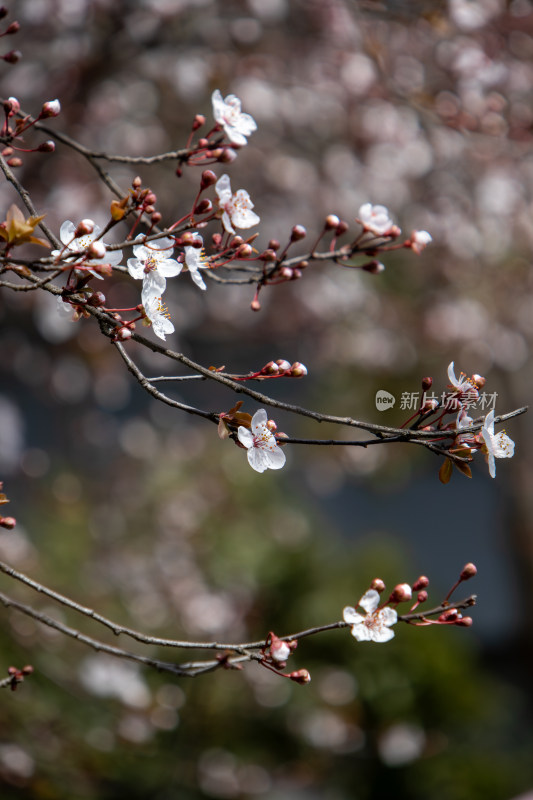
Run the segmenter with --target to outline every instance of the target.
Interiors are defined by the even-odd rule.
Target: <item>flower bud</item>
[[[268,249],[270,250],[277,251],[280,247],[281,246],[279,241],[274,239],[269,240]]]
[[[453,608],[447,610],[440,615],[438,619],[439,622],[455,622],[459,617],[459,613],[457,609]]]
[[[300,669],[289,674],[288,677],[295,682],[303,685],[310,683],[311,679],[310,673],[305,669]]]
[[[482,376],[478,374],[473,374],[472,378],[475,384],[478,389],[482,389],[485,385],[486,383],[486,379]]]
[[[13,21],[7,28],[4,33],[4,35],[11,35],[17,33],[20,29],[20,23],[17,21]]]
[[[145,205],[153,205],[157,202],[157,197],[154,192],[150,191],[149,190],[144,199]]]
[[[382,273],[385,269],[385,265],[379,261],[375,259],[362,265],[361,269],[375,275]]]
[[[79,238],[79,237],[91,234],[94,230],[95,224],[93,220],[89,219],[83,219],[77,226],[74,234],[74,238]]]
[[[151,221],[153,225],[157,225],[161,220],[163,215],[159,212],[154,212],[151,216]]]
[[[259,259],[266,262],[272,262],[276,261],[276,254],[273,250],[269,249],[266,249],[261,255],[260,253]]]
[[[0,57],[7,63],[14,64],[18,62],[22,55],[20,51],[16,50],[13,50]]]
[[[12,157],[7,160],[7,164],[11,167],[20,167],[23,163],[21,158],[17,157]]]
[[[298,362],[294,362],[290,369],[290,373],[292,377],[303,377],[307,375],[308,371],[306,367],[302,363]]]
[[[133,180],[132,183],[132,187],[134,190],[138,190],[142,185],[142,180],[140,176],[136,176]]]
[[[105,257],[106,251],[106,245],[100,240],[91,242],[88,248],[88,254],[93,258],[100,259]]]
[[[8,114],[14,114],[20,112],[20,104],[17,98],[13,97],[9,97],[3,104],[4,111]]]
[[[231,148],[224,148],[221,154],[217,160],[221,163],[231,163],[236,160],[237,156],[237,152]]]
[[[417,597],[417,604],[420,604],[426,602],[428,598],[428,592],[425,590],[423,590],[418,592]]]
[[[412,587],[413,591],[418,591],[422,589],[425,589],[429,584],[429,580],[426,576],[422,575],[417,580],[413,585]]]
[[[256,311],[256,312],[260,311],[261,307],[259,300],[256,298],[254,298],[251,303],[251,310]]]
[[[39,117],[44,118],[54,117],[58,116],[61,110],[61,106],[58,99],[53,99],[55,100],[45,102],[42,107]]]
[[[238,258],[250,258],[253,253],[253,249],[250,245],[245,243],[240,246],[237,251],[236,256]]]
[[[477,574],[477,568],[473,563],[469,562],[464,566],[462,571],[460,575],[460,580],[465,581],[473,577]]]
[[[385,584],[383,580],[378,578],[374,578],[376,579],[373,579],[370,585],[370,589],[372,589],[378,592],[378,593],[382,593],[383,592],[385,588]]]
[[[432,387],[433,381],[432,377],[424,377],[422,380],[422,388],[424,392],[429,390]]]
[[[273,433],[276,433],[277,429],[277,425],[274,420],[270,419],[266,422],[267,429]]]
[[[283,266],[279,271],[279,276],[285,280],[292,280],[293,276],[293,270],[289,267]]]
[[[201,180],[200,184],[201,190],[203,190],[216,183],[217,177],[213,170],[204,170],[201,176]]]
[[[292,227],[291,236],[291,242],[295,242],[300,240],[304,238],[307,234],[305,227],[301,225],[296,225]]]
[[[341,220],[338,225],[336,231],[336,235],[339,236],[343,235],[348,229],[348,225],[345,221]]]
[[[16,520],[14,517],[8,516],[10,517],[0,517],[0,527],[2,527],[8,530],[11,530],[15,528],[16,524]]]
[[[212,202],[208,198],[204,198],[195,206],[194,213],[201,215],[207,213],[211,211],[213,207]]]
[[[192,128],[193,132],[197,130],[204,125],[206,120],[205,116],[200,114],[196,114],[196,115],[193,122]]]
[[[273,661],[285,663],[289,657],[292,651],[291,644],[278,638],[275,634],[270,634],[270,644],[268,649],[268,653]]]
[[[100,307],[104,305],[106,300],[105,295],[101,292],[97,291],[92,294],[87,300],[87,304],[88,304],[94,307]]]
[[[243,244],[244,240],[243,239],[240,235],[235,235],[231,241],[231,246],[234,247],[238,247]]]
[[[325,220],[325,230],[337,229],[340,222],[340,220],[337,216],[333,214],[329,214]]]
[[[54,152],[56,147],[54,142],[52,140],[48,140],[42,143],[36,148],[37,152]]]
[[[388,602],[393,603],[398,603],[407,601],[412,599],[412,593],[411,588],[408,584],[404,583],[402,584],[398,584],[393,590],[389,598]]]
[[[125,327],[121,327],[117,332],[116,336],[118,340],[124,341],[128,340],[132,337],[132,333],[130,329]]]
[[[33,673],[34,671],[34,669],[32,665],[26,665],[22,668],[21,672],[25,675],[29,675]]]
[[[291,365],[287,360],[283,359],[277,359],[276,362],[275,362],[280,371],[287,371],[291,369]]]
[[[471,617],[467,616],[468,617],[461,617],[457,620],[455,624],[458,626],[463,627],[468,627],[472,626],[473,622],[473,620]]]
[[[279,369],[278,365],[273,361],[269,361],[261,370],[262,375],[263,374],[278,374],[280,370]]]

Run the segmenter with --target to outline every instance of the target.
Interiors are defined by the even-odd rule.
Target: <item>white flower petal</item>
[[[357,612],[355,608],[351,607],[345,607],[343,610],[343,618],[345,622],[352,625],[357,624],[364,622],[364,617]]]
[[[373,637],[372,631],[363,623],[352,626],[351,633],[357,641],[371,641]]]
[[[381,628],[377,628],[372,631],[372,640],[378,643],[383,643],[392,639],[395,635],[394,631],[389,627],[385,627]]]
[[[284,451],[277,445],[272,448],[273,449],[267,448],[268,449],[263,448],[262,451],[265,463],[266,463],[268,468],[273,469],[280,469],[286,464],[286,456]]]
[[[256,471],[262,473],[269,467],[264,457],[264,452],[259,448],[252,446],[247,451],[247,455],[250,466]]]
[[[374,589],[370,589],[363,595],[358,604],[361,607],[369,614],[372,614],[377,608],[379,604],[380,596],[378,592]]]
[[[254,433],[259,426],[266,426],[268,419],[267,413],[265,409],[260,409],[255,412],[252,418],[251,424],[253,429]]]
[[[379,617],[385,626],[390,626],[396,624],[397,620],[397,614],[396,610],[391,608],[387,606],[379,612]]]
[[[251,431],[243,426],[239,426],[237,433],[238,438],[241,443],[247,448],[251,448],[253,445],[253,435]]]

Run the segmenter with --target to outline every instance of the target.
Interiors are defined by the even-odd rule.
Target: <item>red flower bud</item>
[[[15,528],[16,524],[16,519],[13,517],[0,517],[0,527],[2,527],[8,530],[11,530]]]
[[[305,227],[301,225],[296,225],[292,227],[291,236],[291,242],[295,242],[300,240],[304,238],[307,234]]]
[[[195,131],[197,130],[204,125],[206,120],[205,116],[201,115],[202,114],[197,114],[194,119],[192,127],[192,130]]]
[[[383,592],[385,588],[385,584],[383,580],[378,578],[374,578],[376,579],[373,579],[370,585],[370,589],[372,589],[378,592],[378,593],[382,593]]]
[[[279,241],[274,239],[270,239],[268,246],[268,249],[271,250],[275,251],[279,249],[281,245]]]
[[[308,373],[307,368],[302,363],[298,362],[294,362],[290,369],[290,373],[292,377],[305,377]]]
[[[477,574],[477,569],[474,564],[469,562],[464,566],[460,576],[461,581],[465,581],[473,577]]]
[[[202,190],[203,190],[216,183],[217,177],[213,170],[205,170],[202,172],[200,186]]]
[[[393,603],[398,603],[407,601],[412,599],[412,593],[411,588],[408,584],[404,583],[402,584],[398,584],[393,590],[389,598],[388,602]]]
[[[333,214],[329,214],[325,220],[325,230],[337,229],[340,222],[339,218]]]
[[[431,387],[433,383],[433,381],[432,377],[424,377],[422,380],[422,387],[423,391],[428,391]]]
[[[425,576],[420,576],[417,580],[413,585],[412,587],[413,591],[417,591],[423,589],[425,589],[429,584],[429,579]]]
[[[295,682],[302,684],[306,684],[310,683],[311,679],[310,673],[305,669],[300,669],[289,674],[288,677]]]
[[[7,63],[14,64],[18,62],[22,56],[21,52],[17,50],[13,50],[0,57]]]
[[[55,99],[55,100],[45,102],[42,107],[41,111],[39,115],[40,119],[58,116],[61,110],[61,106],[59,100]]]

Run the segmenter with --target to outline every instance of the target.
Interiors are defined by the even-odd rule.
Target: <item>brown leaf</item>
[[[450,481],[453,470],[452,461],[447,458],[442,465],[439,470],[439,479],[441,483],[446,484]]]

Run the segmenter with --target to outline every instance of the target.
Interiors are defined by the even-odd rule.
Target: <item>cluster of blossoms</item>
[[[356,607],[348,606],[343,609],[343,620],[351,629],[352,636],[358,641],[372,641],[380,644],[391,640],[395,635],[392,629],[399,619],[412,625],[425,626],[432,624],[452,624],[468,628],[472,623],[472,619],[461,614],[458,608],[450,604],[450,597],[460,584],[477,575],[477,569],[474,564],[468,563],[463,568],[458,579],[448,593],[438,609],[430,612],[420,612],[419,607],[428,600],[429,579],[425,576],[421,576],[411,585],[405,583],[397,584],[385,602],[380,602],[382,593],[385,589],[385,583],[379,577],[373,580],[370,587],[360,599]],[[413,600],[413,593],[417,597],[409,610],[410,614],[399,617],[396,609],[399,604]],[[437,619],[428,619],[429,614],[439,613]],[[364,614],[357,612],[357,608],[363,609]]]

